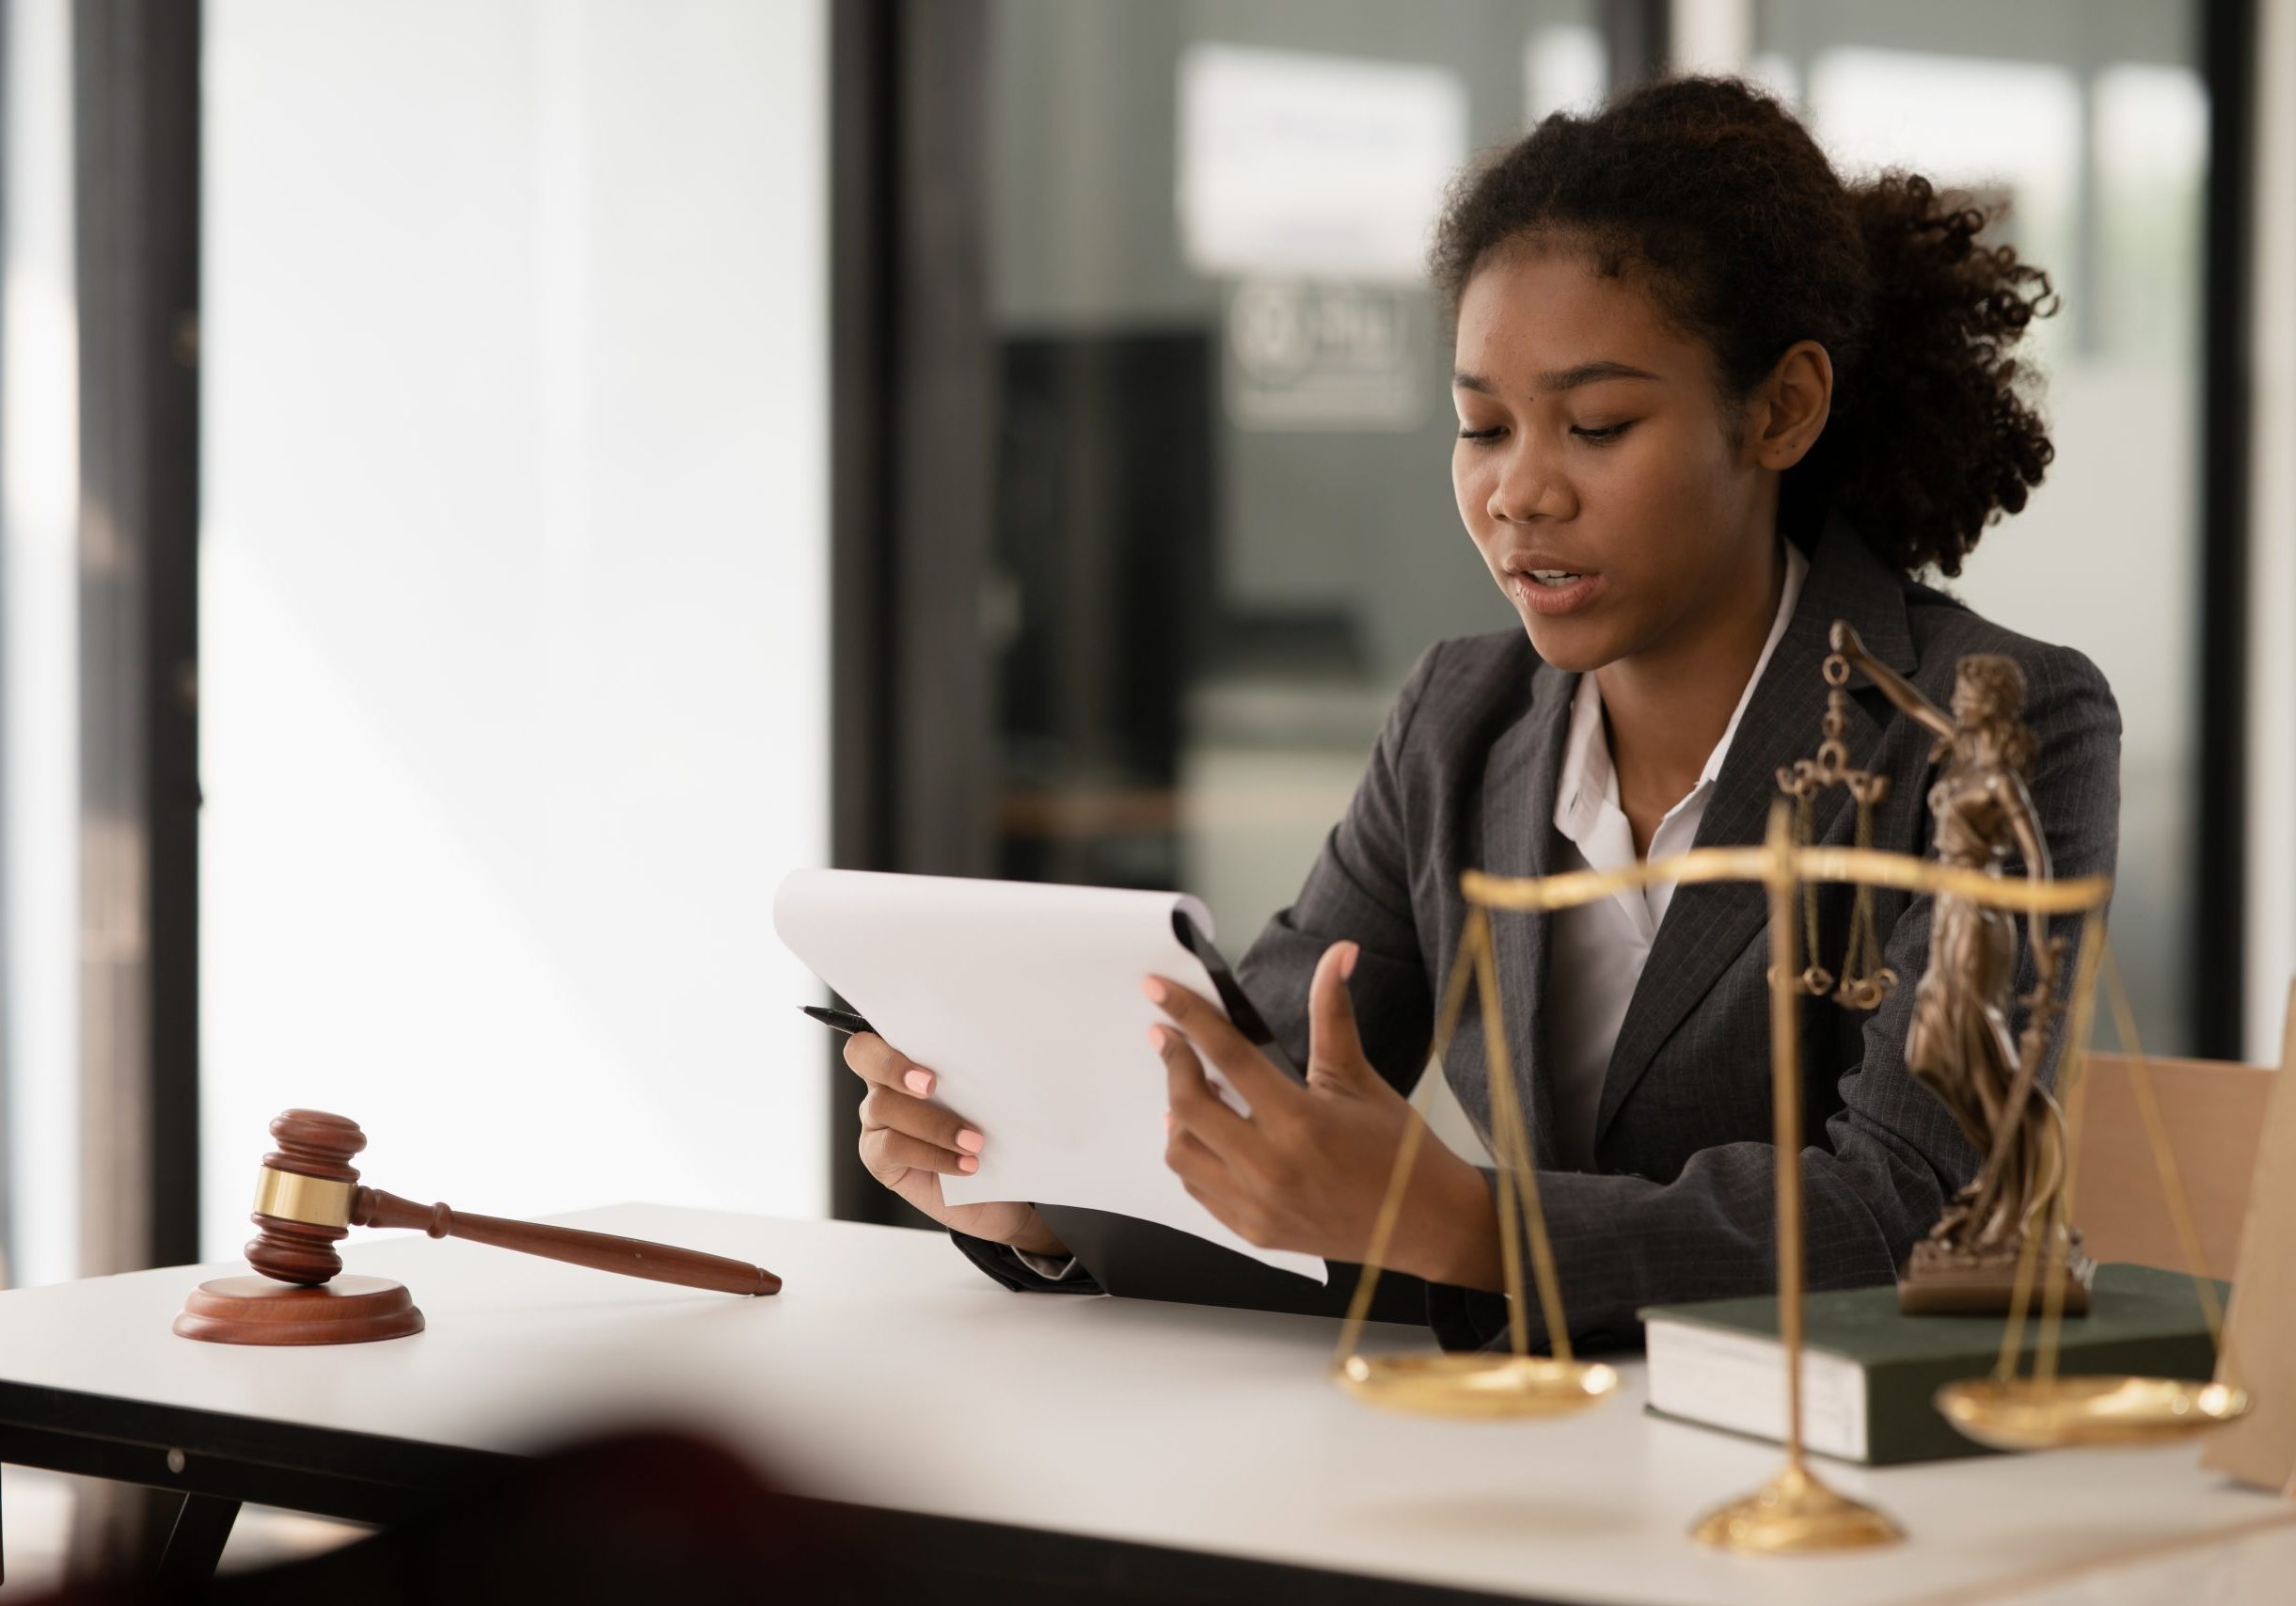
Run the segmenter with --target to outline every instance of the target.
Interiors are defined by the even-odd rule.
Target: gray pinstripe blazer
[[[1765,895],[1758,885],[1719,883],[1680,886],[1661,924],[1610,1058],[1597,1114],[1591,1170],[1563,1170],[1553,1137],[1552,1071],[1545,1050],[1545,917],[1505,914],[1494,918],[1502,998],[1572,1329],[1585,1343],[1633,1342],[1642,1304],[1769,1292],[1775,1278]],[[1297,1063],[1306,1059],[1306,986],[1317,958],[1332,942],[1354,938],[1364,949],[1351,984],[1368,1054],[1389,1082],[1408,1091],[1425,1064],[1438,987],[1453,961],[1466,911],[1457,884],[1462,868],[1539,876],[1553,863],[1555,794],[1576,676],[1547,667],[1519,629],[1437,644],[1420,659],[1386,723],[1362,782],[1291,906],[1275,917],[1238,966],[1241,980]],[[1819,670],[1831,621],[1848,620],[1872,652],[1944,707],[1960,657],[1988,651],[2018,660],[2028,680],[2027,719],[2041,745],[2031,791],[2061,877],[2113,873],[2117,837],[2119,718],[2104,676],[2080,653],[2024,639],[1886,569],[1839,519],[1819,537],[1795,614],[1750,700],[1695,840],[1701,846],[1759,841],[1780,767],[1813,751],[1826,698]],[[1888,1281],[1979,1159],[1941,1105],[1912,1080],[1902,1057],[1914,987],[1927,955],[1928,900],[1885,892],[1876,905],[1888,962],[1905,980],[1878,1010],[1861,1015],[1818,999],[1804,1003],[1806,1263],[1813,1289]],[[1892,778],[1873,826],[1876,846],[1926,855],[1932,738],[1860,677],[1852,680],[1851,762]],[[1431,1285],[1427,1315],[1447,1347],[1506,1343],[1505,1302],[1499,1295]],[[1469,1009],[1448,1057],[1446,1078],[1487,1142],[1491,1110],[1479,1011]],[[1836,964],[1846,936],[1850,889],[1832,888],[1820,897],[1821,957]],[[1837,789],[1817,806],[1816,838],[1846,844],[1855,817]],[[2021,956],[2019,991],[2032,987],[2031,955]]]

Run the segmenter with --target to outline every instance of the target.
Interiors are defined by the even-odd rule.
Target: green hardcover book
[[[2001,1316],[1903,1315],[1894,1285],[1813,1294],[1806,1298],[1803,1375],[1804,1446],[1813,1453],[1870,1465],[1898,1464],[1990,1453],[1953,1429],[1931,1403],[1936,1390],[1946,1382],[1989,1375],[1999,1358],[2005,1324]],[[1784,1384],[1774,1296],[1646,1307],[1649,1407],[1654,1413],[1774,1441],[1784,1437]],[[2098,1268],[2089,1315],[2063,1322],[2059,1371],[2067,1375],[2121,1374],[2206,1379],[2214,1373],[2214,1353],[2195,1288],[2189,1276],[2117,1263]],[[2030,1374],[2038,1323],[2028,1317],[2020,1372]]]

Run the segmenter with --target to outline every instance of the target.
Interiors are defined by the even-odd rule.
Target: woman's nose
[[[1527,443],[1509,454],[1493,486],[1486,511],[1494,520],[1505,523],[1527,523],[1538,518],[1565,519],[1573,513],[1572,497],[1567,483],[1541,453]]]

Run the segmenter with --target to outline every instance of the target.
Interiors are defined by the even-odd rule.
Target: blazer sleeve
[[[1080,1263],[1070,1262],[1067,1276],[1053,1276],[1037,1264],[1012,1247],[950,1229],[949,1236],[962,1253],[995,1281],[1014,1292],[1074,1294],[1098,1294],[1104,1292]]]
[[[1741,1140],[1702,1150],[1669,1183],[1631,1175],[1542,1171],[1539,1182],[1573,1333],[1588,1344],[1639,1343],[1639,1308],[1656,1303],[1769,1294],[1775,1290],[1775,1148]],[[1956,1189],[1976,1173],[1977,1156],[1933,1095],[1913,1079],[1904,1057],[1915,979],[1925,967],[1931,922],[1930,899],[1911,900],[1885,940],[1886,962],[1904,979],[1863,1029],[1861,1059],[1840,1078],[1843,1105],[1802,1155],[1807,1287],[1816,1290],[1890,1282]],[[2114,873],[2119,801],[2120,717],[2104,677],[2084,656],[2060,648],[2027,660],[2029,722],[2041,746],[2031,792],[2059,878]],[[1433,1283],[1429,1316],[1441,1344],[1451,1349],[1500,1347],[1508,1342],[1506,1299],[1500,1295]],[[2018,992],[2031,991],[2035,972],[2020,921]],[[2059,986],[2068,990],[2075,964],[2067,962]]]
[[[1427,689],[1436,676],[1443,645],[1439,643],[1421,655],[1383,724],[1364,773],[1340,820],[1329,833],[1293,904],[1275,915],[1237,965],[1238,979],[1294,1064],[1305,1066],[1308,1057],[1308,992],[1315,966],[1330,945],[1346,939],[1357,942],[1362,951],[1349,986],[1367,1056],[1385,1079],[1407,1096],[1424,1069],[1433,1027],[1433,982],[1413,914],[1411,844],[1415,838],[1406,818],[1403,755]]]

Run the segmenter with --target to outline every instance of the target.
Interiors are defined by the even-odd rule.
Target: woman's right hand
[[[928,1102],[938,1075],[906,1057],[875,1033],[863,1032],[847,1038],[843,1059],[869,1089],[860,1106],[863,1129],[857,1149],[871,1176],[937,1222],[963,1232],[1036,1253],[1065,1256],[1065,1248],[1027,1201],[997,1201],[960,1205],[944,1201],[941,1182],[942,1173],[968,1174],[977,1169],[985,1136],[951,1111]]]

